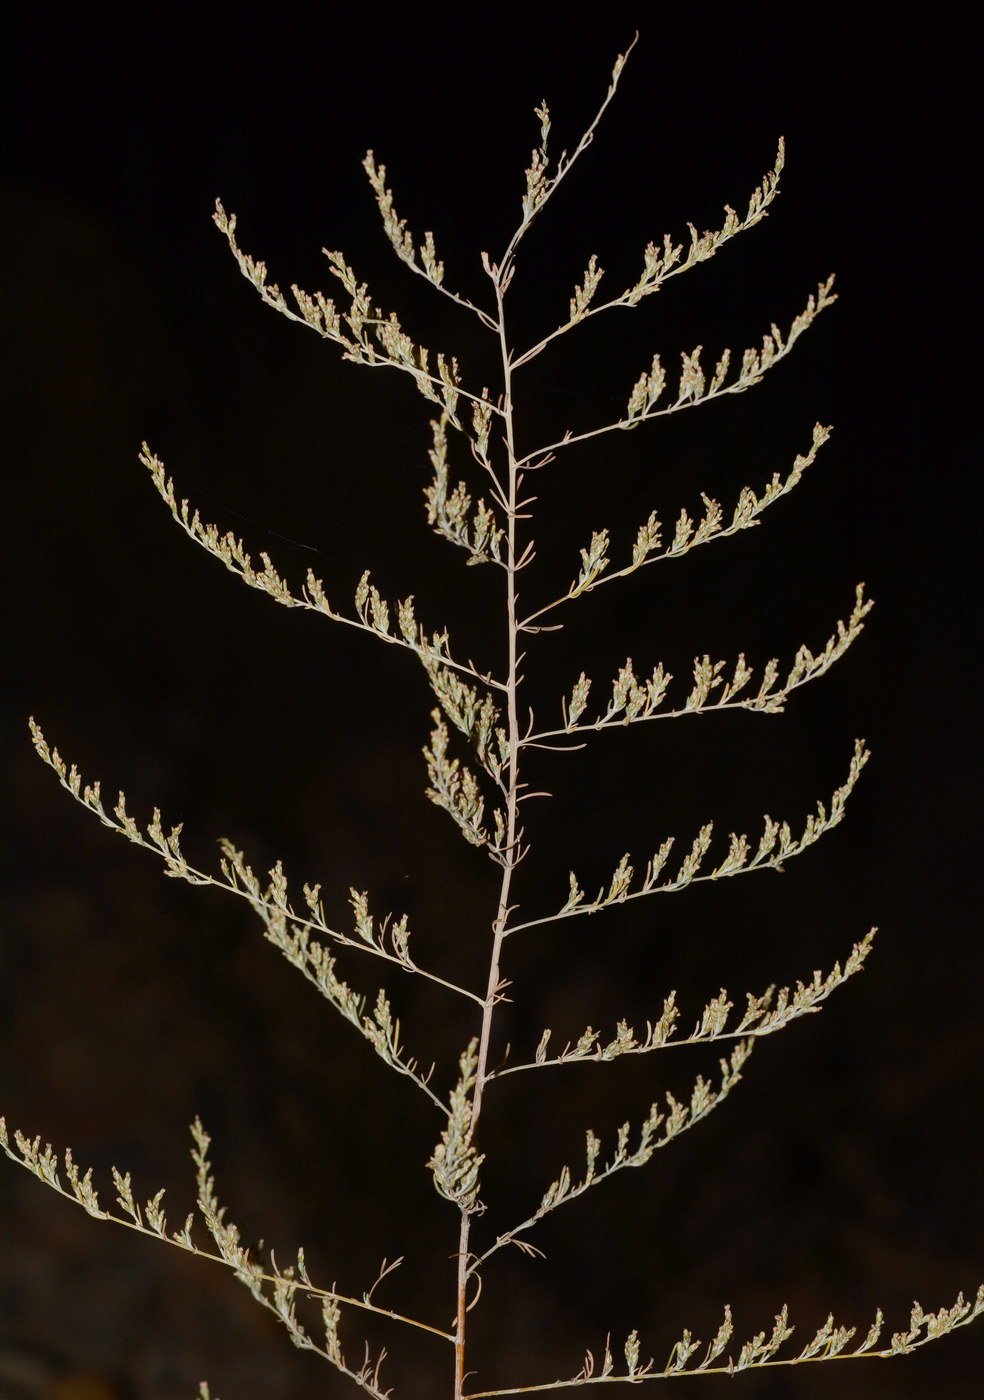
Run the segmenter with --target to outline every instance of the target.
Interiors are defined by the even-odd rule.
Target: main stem
[[[508,255],[502,268],[491,269],[496,293],[503,380],[502,408],[508,461],[506,555],[508,652],[507,697],[507,720],[510,758],[506,796],[506,841],[497,913],[492,926],[493,938],[480,1035],[475,1085],[472,1102],[472,1133],[476,1130],[481,1111],[485,1085],[488,1081],[488,1059],[494,1015],[499,996],[501,958],[510,906],[512,875],[522,856],[518,806],[520,735],[518,713],[519,666],[520,662],[516,578],[518,571],[517,541],[518,495],[521,483],[515,449],[511,383],[512,371],[505,329],[503,298],[509,275]],[[462,1206],[458,1249],[454,1400],[462,1400],[466,1375],[465,1364],[471,1212]]]

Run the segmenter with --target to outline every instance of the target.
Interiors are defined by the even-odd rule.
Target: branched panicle
[[[446,1126],[428,1164],[432,1170],[435,1187],[442,1196],[470,1214],[484,1209],[478,1199],[480,1169],[485,1156],[477,1152],[474,1142],[475,1115],[474,1098],[478,1060],[478,1041],[474,1039],[459,1060],[459,1079],[451,1095]]]
[[[487,690],[483,696],[476,687],[462,680],[458,674],[428,656],[422,656],[422,660],[432,688],[444,712],[454,725],[473,742],[479,762],[494,779],[498,780],[510,757],[507,731],[500,725],[501,714]]]
[[[464,481],[459,481],[453,490],[449,489],[448,449],[447,434],[448,416],[432,422],[433,445],[429,454],[434,473],[434,482],[424,490],[428,522],[436,533],[467,550],[470,556],[467,562],[472,565],[493,561],[502,564],[502,544],[505,532],[498,526],[496,513],[483,498],[473,505],[472,497]],[[474,432],[473,447],[480,460],[487,454],[490,407],[486,413],[482,405],[476,405],[474,412]]]
[[[433,231],[416,236],[397,211],[385,168],[369,150],[363,164],[390,247],[405,268],[476,320],[497,359],[493,387],[473,381],[454,353],[434,352],[408,334],[396,312],[382,309],[343,251],[323,250],[340,301],[293,286],[287,296],[237,240],[236,219],[217,201],[215,219],[240,270],[268,307],[314,332],[355,365],[407,374],[429,405],[431,443],[424,499],[427,526],[471,565],[488,564],[501,610],[487,628],[502,669],[484,671],[452,647],[447,630],[426,630],[416,615],[414,596],[384,598],[369,567],[336,587],[351,600],[339,611],[314,573],[294,588],[264,552],[252,557],[241,538],[204,520],[176,490],[160,459],[144,444],[140,459],[179,528],[245,583],[283,606],[307,610],[417,658],[433,694],[425,796],[449,815],[457,834],[496,864],[498,887],[484,922],[461,929],[449,909],[445,922],[483,964],[481,992],[455,982],[412,956],[409,917],[373,913],[368,892],[352,886],[341,923],[326,913],[319,883],[306,883],[298,900],[279,860],[263,876],[224,838],[217,874],[198,869],[181,851],[182,826],[134,817],[122,792],[110,806],[30,721],[36,752],[74,799],[107,828],[159,859],[168,877],[222,890],[249,905],[265,936],[383,1063],[439,1113],[442,1126],[427,1163],[434,1191],[456,1209],[455,1235],[437,1241],[435,1259],[453,1259],[453,1321],[442,1326],[388,1309],[375,1296],[401,1260],[384,1260],[368,1290],[346,1292],[313,1284],[301,1248],[287,1268],[247,1245],[217,1193],[208,1133],[194,1120],[195,1208],[176,1229],[168,1222],[162,1189],[143,1197],[129,1173],[112,1168],[112,1200],[67,1151],[0,1124],[0,1152],[95,1219],[112,1222],[226,1268],[279,1323],[297,1348],[314,1352],[372,1400],[387,1400],[380,1376],[385,1351],[352,1350],[348,1324],[362,1312],[440,1339],[451,1372],[440,1396],[462,1400],[856,1358],[904,1355],[984,1315],[984,1289],[932,1314],[915,1303],[907,1325],[886,1337],[880,1311],[863,1335],[829,1316],[798,1352],[785,1305],[758,1333],[737,1332],[730,1305],[708,1342],[683,1329],[657,1362],[634,1327],[612,1332],[569,1379],[482,1389],[470,1349],[471,1314],[481,1299],[486,1261],[506,1245],[537,1255],[527,1236],[542,1219],[628,1167],[640,1167],[709,1115],[740,1082],[754,1044],[819,1011],[828,997],[867,965],[875,930],[856,941],[847,957],[793,984],[733,996],[714,979],[692,1011],[683,1013],[673,989],[653,1000],[650,1020],[613,1016],[605,1033],[590,1024],[564,1043],[546,1027],[524,1061],[506,1043],[502,1003],[520,1002],[519,1025],[531,1023],[527,986],[506,974],[510,936],[661,893],[786,865],[840,823],[869,753],[858,739],[845,781],[797,827],[765,815],[758,830],[717,835],[710,819],[682,841],[666,836],[647,859],[612,850],[599,887],[570,872],[566,901],[552,914],[532,916],[514,875],[521,862],[537,854],[524,836],[522,803],[548,795],[528,787],[527,750],[583,748],[578,736],[649,721],[737,710],[778,714],[796,690],[824,675],[859,638],[872,605],[858,584],[853,607],[817,652],[802,645],[785,665],[687,650],[682,682],[661,662],[627,660],[599,684],[587,662],[556,682],[555,716],[540,728],[524,688],[526,666],[543,666],[535,641],[549,613],[658,561],[674,560],[758,524],[765,511],[799,484],[832,430],[816,422],[810,445],[782,470],[764,466],[757,491],[744,485],[724,503],[695,487],[663,521],[651,501],[638,502],[634,536],[622,539],[602,525],[569,544],[571,560],[545,598],[520,608],[519,575],[535,556],[534,497],[523,484],[571,446],[730,398],[759,384],[835,300],[832,277],[822,282],[785,329],[773,322],[756,347],[707,353],[701,344],[665,359],[640,346],[637,378],[626,382],[607,423],[571,427],[557,440],[517,449],[517,409],[530,424],[541,420],[521,370],[563,335],[582,332],[595,315],[632,308],[763,220],[777,198],[785,146],[740,212],[726,204],[720,227],[649,241],[635,282],[612,295],[596,253],[582,249],[579,280],[548,322],[556,329],[527,347],[514,344],[506,306],[521,243],[590,144],[636,40],[614,65],[608,89],[576,146],[556,153],[547,101],[535,107],[539,133],[518,189],[515,229],[498,260],[483,251],[477,258],[489,281],[485,306],[449,288]],[[682,1101],[668,1093],[628,1117],[607,1144],[589,1127],[584,1133],[584,1161],[536,1184],[529,1215],[479,1245],[482,1180],[531,1160],[521,1119],[511,1124],[507,1150],[481,1152],[478,1145],[484,1102],[509,1075],[728,1041],[715,1078],[697,1074]],[[438,1066],[423,1070],[405,1047],[388,985],[367,997],[340,975],[338,949],[345,960],[375,959],[389,977],[418,976],[470,1018],[446,1098],[432,1087]],[[727,1153],[726,1140],[709,1126],[710,1151]],[[414,1023],[407,1039],[417,1044],[426,1028]]]
[[[431,801],[448,812],[471,845],[482,846],[488,844],[489,836],[483,824],[484,804],[474,774],[457,759],[450,758],[448,751],[449,734],[438,710],[433,710],[432,717],[436,726],[432,732],[430,746],[424,749],[430,785],[426,792]]]

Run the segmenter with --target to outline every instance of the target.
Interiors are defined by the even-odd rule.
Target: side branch
[[[870,755],[862,740],[856,740],[848,776],[844,784],[832,794],[829,813],[823,802],[818,802],[816,813],[808,816],[801,837],[794,839],[788,822],[777,823],[766,813],[763,832],[753,856],[751,843],[745,834],[731,834],[728,853],[715,869],[705,874],[698,874],[711,844],[714,823],[705,823],[674,877],[659,884],[659,878],[665,867],[674,844],[674,838],[668,838],[649,861],[639,888],[632,889],[635,872],[628,854],[622,856],[607,889],[602,888],[592,903],[585,903],[585,896],[574,873],[570,872],[570,893],[564,906],[555,914],[513,925],[507,932],[512,933],[581,914],[593,914],[605,908],[657,893],[674,892],[696,883],[766,869],[780,870],[786,861],[800,854],[842,821],[846,803]]]
[[[367,367],[391,367],[411,374],[421,395],[446,409],[456,426],[463,429],[456,412],[459,396],[478,403],[481,397],[462,388],[456,359],[437,354],[435,374],[430,368],[429,350],[416,344],[405,334],[395,312],[385,313],[372,305],[366,284],[359,282],[341,252],[324,249],[332,274],[340,280],[351,300],[348,312],[340,315],[333,301],[317,291],[313,296],[295,285],[290,288],[299,310],[294,311],[277,285],[268,281],[266,264],[241,251],[236,240],[236,215],[228,215],[218,199],[213,220],[226,239],[243,275],[253,285],[265,303],[289,319],[314,330],[320,337],[341,347],[343,358]]]
[[[240,539],[231,533],[220,534],[217,527],[202,521],[197,510],[192,513],[187,499],[177,500],[172,478],[166,476],[164,466],[144,442],[139,458],[151,473],[155,486],[174,518],[187,534],[251,587],[265,593],[283,606],[296,607],[321,613],[333,621],[357,628],[385,641],[408,649],[418,656],[461,671],[494,688],[504,690],[505,686],[491,676],[480,672],[471,664],[457,661],[450,654],[448,632],[433,632],[429,639],[415,618],[412,595],[397,604],[397,631],[393,631],[389,606],[370,582],[369,570],[363,574],[355,594],[356,617],[348,617],[333,610],[326,596],[322,582],[309,569],[305,587],[299,595],[294,593],[274,567],[268,554],[261,552],[262,570],[256,570]]]
[[[435,479],[424,491],[428,523],[435,533],[467,551],[469,565],[494,562],[502,568],[508,567],[501,554],[505,531],[498,526],[495,514],[482,497],[473,505],[471,494],[463,480],[449,490],[448,450],[446,428],[448,421],[447,414],[431,423],[433,447],[428,451]],[[471,444],[474,457],[485,469],[492,479],[496,504],[508,511],[501,484],[488,455],[491,409],[486,400],[487,410],[483,415],[477,407],[473,415],[474,436]]]
[[[592,591],[603,584],[628,576],[643,566],[665,559],[682,557],[695,547],[717,539],[722,539],[759,524],[758,518],[767,507],[790,491],[799,483],[806,468],[812,464],[820,447],[828,440],[832,429],[818,423],[814,425],[812,445],[807,453],[797,455],[792,469],[785,480],[776,472],[759,497],[748,487],[742,488],[730,522],[725,526],[721,504],[702,493],[704,516],[696,523],[686,510],[681,511],[676,523],[672,542],[661,551],[662,525],[654,511],[638,530],[630,564],[610,572],[610,540],[608,529],[593,532],[590,548],[581,550],[581,570],[566,594],[532,613],[521,624],[521,630],[537,631],[531,625],[545,614],[564,603]]]
[[[769,206],[778,194],[779,180],[785,161],[785,142],[780,139],[773,169],[765,175],[750,197],[745,217],[741,219],[731,206],[725,205],[725,219],[721,229],[700,232],[689,222],[690,243],[684,258],[682,243],[676,244],[665,234],[660,245],[650,242],[645,250],[643,271],[637,282],[618,296],[599,305],[591,305],[603,272],[593,254],[580,286],[575,289],[570,304],[568,320],[513,361],[513,367],[517,368],[536,357],[554,340],[592,316],[615,308],[635,306],[645,297],[658,291],[665,281],[711,258],[725,244],[766,217]]]
[[[56,748],[50,748],[39,726],[31,719],[30,724],[35,749],[70,794],[106,826],[164,861],[167,875],[197,886],[210,886],[245,899],[269,928],[291,923],[293,939],[302,939],[310,957],[321,961],[329,956],[307,937],[312,932],[322,934],[340,946],[366,952],[411,973],[416,973],[479,1005],[485,1004],[479,996],[417,965],[409,953],[409,936],[405,916],[393,925],[388,916],[377,931],[367,911],[366,896],[351,892],[356,918],[356,937],[326,925],[319,886],[304,885],[304,896],[310,917],[301,916],[289,902],[287,883],[279,862],[269,873],[269,885],[265,890],[250,867],[228,842],[222,842],[224,857],[220,864],[221,878],[201,871],[186,860],[180,848],[181,824],[165,832],[157,808],[144,833],[127,811],[123,792],[111,813],[102,804],[100,783],[84,784],[76,765],[67,766]]]
[[[552,457],[562,448],[617,430],[633,429],[640,424],[686,409],[702,405],[730,394],[740,393],[760,382],[766,373],[789,354],[798,339],[822,311],[837,301],[832,289],[834,279],[832,275],[810,297],[804,310],[794,319],[785,335],[774,322],[759,350],[750,348],[743,351],[741,369],[730,382],[731,350],[723,351],[709,380],[701,363],[702,346],[697,346],[692,353],[684,352],[681,357],[682,366],[676,400],[666,407],[655,407],[665,390],[667,377],[658,355],[654,356],[650,370],[644,372],[634,386],[624,415],[616,421],[578,434],[568,430],[562,439],[535,449],[517,462],[520,468],[527,468],[546,457]]]
[[[650,678],[638,679],[629,657],[612,684],[612,694],[604,713],[596,721],[582,721],[593,681],[582,672],[568,699],[562,702],[564,727],[535,732],[524,738],[524,744],[535,744],[547,739],[623,726],[636,722],[737,709],[770,714],[781,713],[790,694],[826,673],[841,657],[863,631],[864,621],[874,604],[864,597],[864,583],[856,585],[855,604],[847,622],[838,619],[836,632],[829,637],[822,651],[815,655],[806,645],[800,647],[784,681],[779,682],[779,661],[772,657],[763,668],[759,689],[754,695],[737,698],[751,682],[755,670],[747,665],[744,653],[740,653],[729,681],[724,676],[725,661],[712,662],[708,654],[694,660],[693,685],[685,705],[673,710],[661,710],[672,675],[659,663]]]
[[[644,1166],[656,1151],[704,1118],[719,1105],[741,1079],[741,1070],[753,1050],[753,1042],[741,1040],[728,1058],[720,1061],[722,1079],[716,1091],[701,1075],[696,1078],[689,1105],[680,1104],[669,1091],[665,1094],[667,1113],[654,1102],[640,1131],[638,1144],[634,1150],[629,1149],[630,1124],[626,1121],[618,1131],[616,1150],[611,1160],[600,1171],[596,1166],[602,1144],[591,1129],[586,1132],[586,1169],[584,1178],[573,1186],[570,1169],[566,1165],[545,1194],[539,1207],[529,1218],[498,1237],[494,1244],[469,1266],[469,1275],[474,1274],[490,1256],[508,1244],[517,1243],[519,1236],[560,1205],[574,1199],[623,1168]]]
[[[625,53],[617,56],[607,92],[593,119],[572,154],[562,151],[553,174],[548,176],[549,161],[548,146],[551,123],[549,110],[545,101],[534,110],[541,123],[541,144],[532,152],[530,165],[526,171],[526,188],[523,198],[523,216],[498,265],[493,264],[483,255],[486,268],[504,295],[512,278],[516,249],[531,225],[578,159],[593,141],[595,130],[615,94],[624,66],[638,39],[637,33]]]
[[[653,1358],[642,1364],[639,1337],[634,1330],[624,1342],[625,1371],[617,1374],[609,1337],[599,1360],[588,1350],[580,1373],[569,1380],[468,1392],[463,1400],[491,1400],[495,1397],[543,1392],[592,1384],[638,1382],[704,1374],[736,1375],[740,1371],[836,1360],[892,1357],[907,1354],[969,1323],[984,1314],[984,1285],[980,1286],[972,1303],[960,1293],[951,1308],[941,1307],[937,1313],[926,1313],[918,1303],[914,1303],[907,1328],[894,1334],[889,1345],[875,1350],[885,1324],[880,1308],[863,1341],[851,1352],[845,1349],[857,1334],[857,1329],[836,1325],[832,1314],[798,1355],[778,1358],[776,1354],[793,1333],[786,1306],[776,1317],[771,1331],[762,1331],[742,1345],[739,1355],[721,1359],[735,1331],[730,1306],[725,1307],[724,1320],[699,1363],[689,1364],[704,1345],[686,1329],[672,1348],[665,1368],[657,1369]]]
[[[396,254],[405,265],[456,304],[474,313],[486,328],[498,334],[499,326],[494,318],[467,298],[448,289],[444,284],[444,263],[437,258],[432,231],[428,231],[418,249],[405,219],[399,219],[394,207],[392,191],[385,186],[386,166],[375,164],[374,154],[370,149],[362,163],[375,196],[386,234]]]
[[[192,1128],[196,1146],[193,1156],[199,1171],[199,1208],[219,1251],[214,1253],[195,1244],[192,1234],[194,1215],[189,1213],[181,1230],[169,1230],[163,1206],[163,1189],[141,1207],[133,1194],[130,1175],[112,1171],[122,1215],[102,1208],[92,1181],[92,1168],[81,1174],[68,1148],[62,1162],[49,1143],[42,1149],[40,1136],[31,1140],[17,1130],[11,1143],[4,1120],[0,1117],[0,1148],[11,1160],[25,1168],[62,1196],[81,1205],[91,1217],[117,1224],[229,1268],[253,1290],[269,1285],[292,1295],[297,1292],[332,1304],[343,1304],[405,1323],[451,1341],[450,1333],[372,1303],[367,1292],[360,1298],[314,1286],[306,1269],[303,1250],[299,1250],[296,1264],[287,1270],[263,1269],[239,1243],[239,1230],[224,1221],[224,1211],[218,1207],[206,1154],[209,1141],[197,1119]],[[61,1169],[68,1181],[68,1188],[62,1182]]]
[[[440,1099],[429,1086],[432,1070],[426,1074],[420,1073],[416,1060],[406,1055],[400,1046],[400,1022],[394,1019],[389,1001],[383,989],[379,989],[371,1015],[366,1010],[366,998],[354,992],[335,972],[334,960],[324,947],[309,937],[309,930],[291,922],[278,906],[269,914],[263,904],[254,905],[263,920],[266,937],[321,993],[329,1003],[365,1037],[384,1063],[416,1084],[439,1109],[444,1109]],[[225,847],[230,866],[243,869],[241,856],[226,843]]]
[[[493,833],[489,832],[484,822],[485,805],[478,782],[471,770],[458,759],[450,757],[448,746],[449,733],[439,710],[431,712],[434,723],[429,745],[423,749],[430,784],[426,790],[427,798],[450,815],[469,844],[486,848],[491,859],[504,867],[510,863],[510,853],[507,837],[507,820],[501,808],[493,809]],[[486,752],[486,766],[493,753],[491,746]],[[500,785],[508,796],[508,790],[500,781]]]
[[[507,729],[498,722],[503,716],[488,694],[481,696],[475,688],[465,682],[454,672],[428,658],[422,658],[431,687],[446,717],[472,742],[478,762],[506,796],[507,787],[504,777],[511,765],[512,758]]]
[[[475,1121],[475,1096],[478,1062],[478,1039],[474,1038],[459,1058],[459,1078],[451,1095],[446,1113],[447,1123],[428,1163],[436,1191],[460,1209],[464,1216],[483,1213],[485,1208],[479,1198],[480,1170],[485,1156],[477,1151],[474,1140]]]
[[[810,982],[797,981],[795,990],[770,986],[761,995],[746,993],[746,1010],[736,1026],[727,1026],[734,1005],[725,989],[707,1003],[691,1035],[679,1036],[679,1011],[674,990],[665,998],[659,1019],[646,1023],[646,1031],[640,1038],[625,1020],[618,1022],[613,1038],[603,1044],[600,1033],[589,1025],[574,1045],[569,1042],[558,1055],[547,1057],[552,1030],[544,1029],[533,1061],[500,1068],[489,1077],[499,1078],[518,1072],[581,1061],[608,1062],[625,1055],[648,1053],[653,1050],[743,1037],[749,1040],[775,1033],[801,1017],[818,1011],[828,996],[862,968],[872,948],[875,932],[873,927],[853,949],[842,967],[838,961],[826,977],[816,969]]]

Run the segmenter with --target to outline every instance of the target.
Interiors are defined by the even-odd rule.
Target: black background
[[[527,809],[535,848],[520,887],[534,911],[554,907],[571,864],[596,888],[628,849],[642,860],[670,832],[685,842],[703,821],[755,833],[763,811],[798,822],[842,781],[856,733],[875,752],[841,827],[784,874],[715,884],[519,937],[508,951],[514,1001],[503,1036],[526,1059],[546,1024],[561,1044],[587,1025],[645,1024],[673,986],[689,1020],[723,984],[737,996],[829,968],[875,922],[881,929],[869,967],[815,1016],[762,1043],[730,1101],[664,1155],[556,1213],[539,1236],[547,1261],[499,1255],[476,1316],[476,1358],[485,1385],[550,1381],[634,1326],[660,1363],[685,1325],[706,1338],[729,1300],[743,1340],[788,1301],[801,1345],[828,1313],[865,1327],[877,1303],[898,1329],[914,1297],[933,1309],[981,1280],[980,960],[977,904],[978,489],[972,73],[963,38],[944,8],[858,6],[849,20],[819,7],[653,14],[608,6],[591,20],[510,6],[479,16],[444,7],[416,15],[176,12],[154,19],[22,19],[14,52],[12,157],[4,188],[10,678],[5,736],[16,797],[4,970],[3,1107],[9,1122],[72,1149],[111,1193],[109,1166],[130,1167],[143,1197],[166,1185],[175,1225],[193,1202],[185,1125],[199,1112],[213,1135],[220,1194],[245,1232],[286,1257],[303,1242],[315,1277],[359,1293],[384,1256],[406,1255],[384,1300],[447,1323],[455,1220],[422,1169],[441,1123],[261,940],[244,905],[177,884],[77,808],[32,754],[25,715],[111,794],[124,785],[134,812],[184,822],[188,855],[205,864],[226,834],[262,868],[281,855],[296,883],[317,878],[339,922],[350,886],[369,890],[375,911],[409,912],[421,959],[480,988],[494,873],[422,796],[429,690],[405,653],[251,594],[175,529],[135,457],[146,437],[195,506],[299,581],[311,566],[341,608],[364,569],[487,666],[501,663],[495,573],[473,569],[427,530],[422,508],[431,409],[399,375],[361,370],[261,305],[208,220],[216,195],[239,215],[241,243],[282,283],[331,289],[321,246],[338,247],[419,340],[458,353],[469,385],[494,384],[494,346],[391,257],[358,162],[372,146],[415,233],[433,227],[450,285],[485,296],[478,252],[506,245],[545,96],[559,147],[576,142],[636,26],[642,36],[597,138],[529,238],[510,297],[517,345],[555,325],[592,251],[615,290],[635,279],[646,240],[717,225],[725,200],[741,209],[786,135],[784,191],[766,222],[641,306],[574,334],[528,371],[518,391],[524,443],[608,421],[653,352],[756,344],[772,319],[785,326],[831,269],[841,296],[784,363],[750,394],[569,452],[535,479],[539,556],[524,585],[530,601],[566,584],[592,529],[608,525],[622,552],[652,508],[665,520],[787,470],[818,418],[836,432],[797,490],[743,535],[596,592],[529,648],[530,694],[545,713],[585,667],[600,688],[626,657],[685,675],[695,652],[762,661],[823,643],[863,577],[878,604],[860,645],[777,718],[726,714],[598,736],[580,758],[536,757],[529,779],[554,794]],[[222,1399],[355,1393],[289,1340],[222,1271],[96,1224],[10,1165],[4,1176],[0,1395],[180,1397],[206,1376]],[[717,1067],[714,1047],[506,1079],[482,1118],[490,1233],[527,1212],[565,1161],[578,1169],[586,1125],[603,1134]],[[968,1330],[905,1361],[748,1374],[732,1383],[747,1397],[977,1395],[981,1334]],[[457,1007],[401,978],[389,986],[407,1041],[446,1091],[454,1056],[474,1029]],[[450,1357],[389,1327],[368,1334],[390,1348],[397,1396],[445,1395]],[[374,998],[377,966],[341,958],[340,973]],[[357,1316],[343,1334],[354,1357],[363,1336]]]

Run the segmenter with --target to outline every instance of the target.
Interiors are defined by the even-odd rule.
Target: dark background
[[[382,1298],[447,1323],[456,1219],[423,1170],[441,1123],[262,939],[245,906],[164,880],[151,857],[105,832],[63,793],[30,749],[26,715],[110,794],[125,786],[133,812],[184,822],[189,857],[208,864],[226,834],[261,868],[281,855],[295,881],[321,879],[329,913],[344,921],[349,886],[369,890],[374,911],[409,912],[421,960],[481,988],[494,874],[423,795],[429,690],[407,655],[248,592],[173,526],[135,457],[146,437],[196,507],[299,582],[310,565],[342,608],[363,570],[485,665],[500,664],[496,580],[425,529],[430,409],[401,375],[364,372],[259,303],[209,222],[216,194],[240,217],[240,239],[282,285],[331,288],[321,246],[337,247],[423,342],[459,353],[468,385],[494,384],[494,347],[391,257],[358,162],[372,145],[414,232],[433,227],[450,285],[484,297],[478,251],[502,249],[514,225],[541,98],[552,105],[557,148],[576,142],[636,26],[642,36],[596,141],[530,236],[510,297],[517,345],[554,326],[592,251],[615,291],[636,278],[646,240],[719,225],[724,201],[743,207],[786,135],[784,191],[767,221],[635,311],[598,319],[529,369],[518,390],[524,444],[613,417],[652,352],[756,344],[772,319],[785,328],[820,279],[836,269],[840,300],[753,393],[567,453],[535,480],[539,557],[524,586],[530,601],[566,585],[592,529],[607,524],[622,552],[652,508],[668,523],[704,489],[725,504],[788,468],[818,419],[837,428],[814,468],[759,528],[595,593],[529,648],[530,693],[546,714],[584,666],[601,689],[626,656],[685,675],[695,652],[761,663],[824,642],[863,577],[878,604],[861,644],[777,718],[730,714],[598,736],[579,758],[538,757],[529,780],[555,795],[528,808],[534,848],[520,887],[535,912],[562,901],[571,864],[596,888],[627,849],[644,859],[671,832],[685,843],[703,821],[756,834],[764,810],[795,823],[842,781],[856,733],[875,751],[845,823],[784,874],[710,885],[518,937],[508,952],[514,999],[504,1034],[526,1059],[547,1024],[560,1044],[585,1028],[653,1018],[674,986],[688,1022],[722,985],[736,996],[829,969],[873,923],[882,928],[869,967],[815,1016],[760,1044],[741,1085],[714,1117],[651,1162],[556,1213],[537,1239],[548,1260],[498,1255],[475,1324],[485,1384],[548,1382],[635,1326],[660,1363],[685,1325],[706,1338],[729,1300],[743,1341],[788,1301],[801,1345],[829,1312],[864,1329],[878,1303],[899,1329],[914,1297],[934,1309],[982,1280],[980,958],[977,885],[979,471],[976,446],[976,259],[970,194],[975,81],[964,40],[945,8],[856,6],[850,21],[819,7],[658,14],[609,5],[585,24],[548,7],[302,18],[290,4],[262,19],[206,8],[132,20],[22,18],[13,51],[11,156],[4,184],[9,651],[5,738],[15,797],[4,948],[2,1103],[9,1122],[75,1151],[112,1200],[109,1166],[129,1167],[144,1198],[166,1184],[175,1223],[193,1202],[186,1124],[199,1112],[213,1135],[220,1194],[245,1232],[287,1257],[303,1242],[314,1277],[359,1293],[384,1257],[407,1256]],[[289,1341],[223,1271],[94,1223],[11,1165],[2,1177],[0,1396],[189,1397],[204,1376],[223,1400],[355,1393]],[[715,1047],[511,1078],[490,1094],[483,1130],[491,1232],[526,1214],[565,1160],[577,1171],[588,1124],[604,1136],[717,1065]],[[747,1374],[731,1384],[750,1397],[978,1395],[982,1339],[978,1328],[898,1362]],[[470,1022],[404,977],[388,984],[408,1042],[445,1091]],[[390,1348],[397,1396],[445,1395],[450,1358],[391,1327],[368,1332]],[[373,999],[377,965],[340,957],[339,971]],[[355,1357],[364,1331],[356,1316],[343,1336]]]

